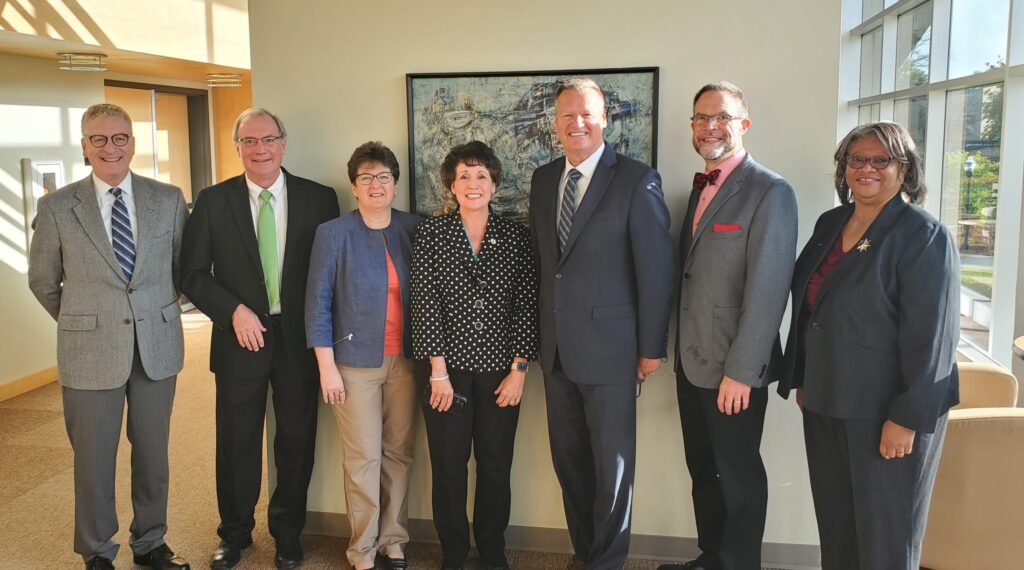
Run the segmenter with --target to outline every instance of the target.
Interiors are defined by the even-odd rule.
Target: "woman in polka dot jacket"
[[[490,148],[477,140],[453,148],[441,165],[441,179],[446,189],[447,214],[427,220],[419,226],[414,246],[412,280],[413,357],[431,360],[431,382],[423,405],[433,474],[433,515],[443,552],[443,569],[460,569],[469,551],[469,532],[466,514],[467,462],[472,448],[477,462],[477,481],[473,528],[478,550],[488,569],[507,569],[504,535],[511,506],[510,473],[516,428],[528,361],[535,360],[538,348],[537,281],[528,228],[490,213],[489,203],[501,181],[501,163]],[[456,393],[468,399],[461,410],[452,407]]]

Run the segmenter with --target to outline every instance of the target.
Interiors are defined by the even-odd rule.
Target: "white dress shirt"
[[[568,180],[570,170],[574,169],[580,172],[581,176],[577,182],[576,197],[576,207],[578,208],[587,190],[595,172],[605,147],[605,142],[599,148],[577,166],[572,166],[567,157],[565,163],[565,168],[562,175],[559,186],[559,192],[557,205],[560,212],[560,210],[566,184]]]
[[[122,197],[127,208],[134,243],[138,244],[138,225],[132,183],[130,171],[117,186],[112,186],[101,180],[94,173],[92,177],[101,216],[107,237],[112,240],[112,209],[116,198],[108,191],[115,187],[122,189]]]
[[[245,178],[248,190],[254,229],[258,228],[258,217],[261,204],[259,197],[260,193],[264,190],[270,191],[272,195],[270,202],[274,213],[278,255],[278,276],[280,281],[283,271],[283,264],[286,240],[287,226],[287,190],[283,170],[275,181],[265,190],[246,176]],[[280,303],[270,308],[271,314],[279,314],[281,310]]]

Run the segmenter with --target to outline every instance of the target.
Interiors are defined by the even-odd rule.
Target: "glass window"
[[[880,103],[875,103],[873,104],[863,105],[858,108],[858,124],[865,124],[880,121]]]
[[[949,54],[949,68],[948,79],[957,78],[999,67],[1005,65],[1009,14],[1009,0],[953,0],[952,5]]]
[[[899,16],[897,27],[897,42],[896,46],[897,60],[895,83],[895,89],[906,89],[928,83],[929,77],[930,47],[932,20],[932,2],[927,2]]]
[[[927,112],[928,108],[926,95],[916,97],[894,100],[894,121],[903,125],[909,132],[917,148],[918,153],[924,160],[926,157],[926,140]]]
[[[862,22],[881,12],[884,6],[884,0],[863,0],[862,9]]]
[[[873,30],[861,35],[860,97],[875,95],[880,93],[882,53],[882,28],[878,27]]]
[[[1003,89],[1001,83],[946,92],[946,108],[943,176],[940,207],[942,220],[956,237],[961,258],[961,335],[987,352],[989,344],[989,332],[994,312],[992,302],[994,243],[998,210],[998,184],[1000,165]]]

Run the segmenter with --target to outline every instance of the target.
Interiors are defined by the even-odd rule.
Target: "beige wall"
[[[29,2],[21,1],[0,3],[0,29],[19,33],[162,56],[241,68],[249,68],[249,50],[247,16],[248,0],[81,0],[71,2],[38,0]]]
[[[745,1],[722,3],[642,0],[616,5],[545,0],[523,0],[514,4],[481,1],[469,7],[455,0],[402,3],[402,7],[384,15],[376,5],[328,0],[253,3],[250,7],[254,103],[280,114],[289,128],[287,168],[339,188],[344,210],[353,205],[343,168],[352,148],[371,138],[388,144],[407,165],[405,73],[660,66],[659,166],[677,233],[694,171],[702,167],[690,144],[688,120],[693,92],[705,82],[727,78],[744,88],[751,103],[752,128],[746,142],[754,157],[787,177],[796,188],[801,210],[801,239],[805,241],[818,214],[833,205],[829,182],[838,100],[839,2]],[[685,537],[696,536],[671,372],[663,371],[647,382],[639,402],[638,457],[633,533]],[[766,542],[814,545],[817,537],[808,486],[799,417],[792,403],[771,397],[763,447],[771,487]],[[523,404],[513,472],[513,525],[565,528],[560,495],[550,462],[541,377],[531,370]],[[344,512],[338,438],[330,414],[321,413],[317,469],[310,494],[309,510]],[[409,515],[430,518],[429,474],[426,447],[421,431]],[[408,207],[408,188],[403,177],[396,205]]]
[[[0,122],[0,313],[4,321],[0,329],[0,385],[55,365],[56,324],[37,302],[28,289],[23,197],[20,161],[23,157],[38,160],[59,160],[64,166],[64,184],[87,175],[80,145],[80,117],[87,106],[104,99],[103,78],[97,74],[59,72],[53,61],[0,54]]]

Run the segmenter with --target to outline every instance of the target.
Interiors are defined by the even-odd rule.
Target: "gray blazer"
[[[726,180],[702,216],[696,234],[690,232],[698,195],[692,192],[680,239],[681,269],[676,368],[681,367],[687,379],[697,387],[716,389],[725,375],[754,387],[762,387],[778,379],[782,356],[779,329],[785,309],[795,260],[797,233],[797,205],[794,191],[783,178],[754,161],[749,154]]]
[[[145,373],[152,379],[166,379],[178,373],[183,365],[183,339],[178,300],[180,242],[188,211],[180,188],[132,174],[132,184],[138,228],[133,228],[136,250],[135,268],[130,282],[125,278],[114,256],[111,240],[104,227],[91,175],[39,199],[36,226],[29,253],[29,287],[42,305],[58,323],[57,349],[58,377],[62,386],[88,390],[111,389],[125,384],[130,374],[136,341]]]

